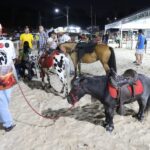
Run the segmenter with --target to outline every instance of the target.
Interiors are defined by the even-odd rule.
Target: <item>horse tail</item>
[[[112,47],[109,47],[109,48],[111,52],[111,54],[108,62],[109,68],[113,68],[115,72],[117,72],[116,61],[114,50]]]
[[[146,106],[145,111],[146,112],[150,110],[150,95],[149,98],[148,98]]]

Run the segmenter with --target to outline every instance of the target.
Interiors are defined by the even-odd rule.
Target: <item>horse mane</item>
[[[59,44],[59,46],[66,44],[79,44],[76,42],[67,42]]]

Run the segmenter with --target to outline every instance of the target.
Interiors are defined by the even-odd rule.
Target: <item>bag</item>
[[[13,76],[13,72],[11,72],[3,76],[0,76],[0,90],[3,90],[11,88],[11,87],[17,83],[17,82],[14,75]]]
[[[12,64],[12,68],[11,71],[6,74],[2,75],[1,73],[0,78],[0,90],[5,90],[10,88],[16,84],[17,84],[18,79],[17,76],[16,71],[14,65],[15,64]]]

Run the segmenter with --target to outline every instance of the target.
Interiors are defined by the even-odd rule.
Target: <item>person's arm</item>
[[[147,41],[145,37],[144,48],[145,46],[145,52],[146,54],[147,46]]]
[[[140,42],[140,36],[138,36],[138,40],[136,46],[137,49]]]
[[[71,38],[68,34],[66,37],[66,41],[69,42],[71,42]]]
[[[48,43],[47,44],[48,37],[46,33],[44,33],[44,45],[43,45],[45,49],[46,47]]]
[[[21,34],[20,39],[19,45],[19,49],[21,49],[23,44],[23,34]]]
[[[16,53],[14,45],[10,40],[10,44],[12,52],[12,59],[15,65],[16,59]]]
[[[57,44],[58,46],[58,39],[56,35],[54,40]]]
[[[34,38],[32,34],[31,33],[31,42],[33,46]]]
[[[47,41],[48,48],[50,48],[52,43],[52,39],[50,38],[48,38]]]

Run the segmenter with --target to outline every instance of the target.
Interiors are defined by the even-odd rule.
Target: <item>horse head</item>
[[[68,103],[73,105],[80,100],[80,98],[84,96],[87,92],[86,92],[87,90],[86,89],[87,79],[84,77],[78,77],[74,78],[71,82],[72,86],[71,90],[68,95],[67,98]]]

